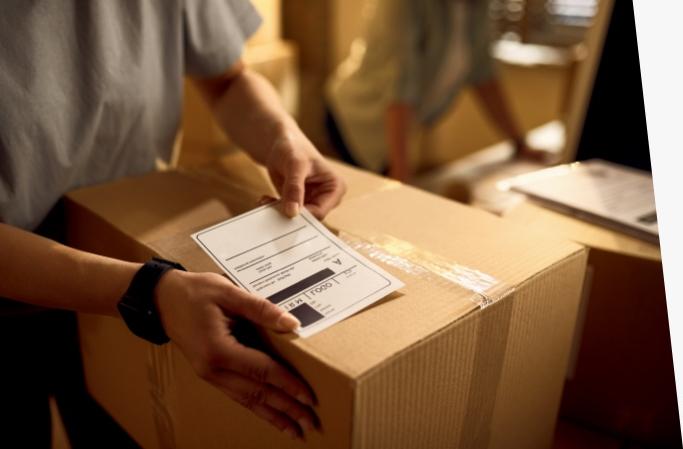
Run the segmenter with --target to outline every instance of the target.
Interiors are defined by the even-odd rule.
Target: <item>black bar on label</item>
[[[313,274],[270,296],[267,299],[273,303],[276,304],[301,292],[323,280],[335,274],[330,268],[326,268]]]
[[[305,327],[325,317],[307,304],[304,303],[289,311],[293,315],[300,321],[301,327]]]

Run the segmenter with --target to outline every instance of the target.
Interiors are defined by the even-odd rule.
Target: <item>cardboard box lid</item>
[[[326,222],[331,228],[351,232],[346,238],[361,251],[401,278],[412,277],[414,281],[398,293],[310,338],[302,339],[289,335],[269,334],[277,346],[290,344],[293,353],[308,354],[352,379],[358,378],[397,354],[480,308],[482,296],[474,291],[480,275],[490,284],[484,286],[484,295],[494,300],[503,298],[516,287],[563,260],[583,251],[582,247],[569,242],[540,236],[486,213],[392,182],[388,183],[359,171],[342,169],[342,173],[351,187],[349,198],[331,214]],[[163,256],[179,259],[190,269],[218,271],[217,267],[190,239],[191,232],[253,208],[260,195],[257,178],[251,178],[249,191],[241,190],[232,185],[235,180],[242,181],[238,172],[232,180],[221,175],[231,171],[229,163],[218,165],[215,178],[194,172],[160,172],[76,191],[68,195],[72,212],[95,215],[101,226],[112,227]],[[475,276],[474,280],[456,277],[462,273]],[[371,185],[378,187],[371,195],[366,193]],[[353,186],[363,184],[365,188],[355,191]],[[402,265],[406,260],[414,262],[412,266]]]
[[[504,217],[515,221],[545,234],[553,233],[554,235],[563,237],[593,248],[661,263],[661,254],[659,245],[644,241],[615,230],[610,229],[567,215],[545,208],[530,201],[526,200],[505,212]]]
[[[502,220],[490,214],[405,186],[350,200],[329,215],[327,224],[333,228],[342,229],[384,246],[392,255],[403,251],[406,259],[414,261],[430,270],[428,274],[420,273],[416,276],[403,269],[389,265],[387,269],[399,277],[413,277],[412,282],[403,290],[403,294],[338,325],[317,340],[330,340],[323,346],[328,358],[344,360],[349,372],[361,373],[479,309],[483,298],[477,292],[477,280],[468,286],[469,279],[454,278],[450,275],[468,274],[469,269],[494,278],[493,284],[484,288],[485,294],[493,300],[504,300],[520,285],[563,260],[582,251],[582,247],[569,242],[540,238],[517,226],[506,226]],[[345,344],[331,344],[349,335],[353,336],[363,334],[363,346],[351,356],[344,354]],[[410,241],[413,246],[407,250],[391,250],[391,245],[402,246]],[[382,232],[391,232],[391,237],[382,236]],[[380,254],[379,260],[383,260],[385,254]]]

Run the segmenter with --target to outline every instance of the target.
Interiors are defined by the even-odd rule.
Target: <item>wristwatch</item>
[[[117,305],[118,311],[131,332],[138,336],[155,344],[160,345],[166,343],[170,340],[164,329],[154,301],[154,294],[155,288],[162,276],[171,269],[186,271],[184,267],[178,263],[154,257],[143,265],[134,276],[128,288]]]

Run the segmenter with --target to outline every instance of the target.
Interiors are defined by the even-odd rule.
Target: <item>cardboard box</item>
[[[260,27],[252,37],[248,40],[248,45],[258,45],[270,43],[279,40],[282,34],[282,30],[281,9],[282,9],[281,0],[251,0],[251,2],[262,17],[262,23]]]
[[[585,298],[578,321],[576,344],[562,403],[561,414],[571,419],[639,441],[650,444],[680,447],[681,440],[661,258],[659,247],[636,238],[549,210],[527,201],[511,209],[505,214],[506,218],[541,233],[550,233],[574,240],[590,248],[589,254]]]
[[[182,145],[178,163],[183,166],[198,166],[225,155],[227,151],[234,149],[229,139],[215,119],[196,88],[190,81],[186,80],[185,84],[182,126]],[[298,109],[299,90],[298,61],[297,52],[295,46],[285,41],[276,41],[265,44],[259,45],[252,45],[246,48],[243,57],[246,66],[265,77],[274,87],[280,96],[281,101],[289,113],[296,116]]]
[[[157,347],[131,336],[119,319],[80,315],[80,327],[87,383],[92,395],[146,448],[296,448],[548,448],[551,443],[572,341],[586,259],[586,250],[574,243],[536,235],[496,217],[390,181],[338,165],[351,190],[347,200],[329,216],[325,223],[361,252],[403,280],[407,287],[307,340],[263,331],[265,344],[307,378],[318,397],[317,411],[324,432],[310,435],[307,443],[293,442],[197,378],[174,344]],[[217,167],[178,172],[160,172],[71,192],[67,201],[71,245],[115,257],[141,261],[154,254],[181,261],[188,269],[217,271],[217,267],[190,239],[191,232],[252,208],[261,194],[270,192],[269,184],[244,157],[225,160]]]

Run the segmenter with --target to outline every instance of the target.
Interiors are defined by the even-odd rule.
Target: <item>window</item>
[[[492,0],[490,8],[490,15],[495,24],[496,36],[501,39],[520,41],[526,43],[566,46],[577,44],[583,40],[586,29],[590,26],[598,8],[598,0]]]

